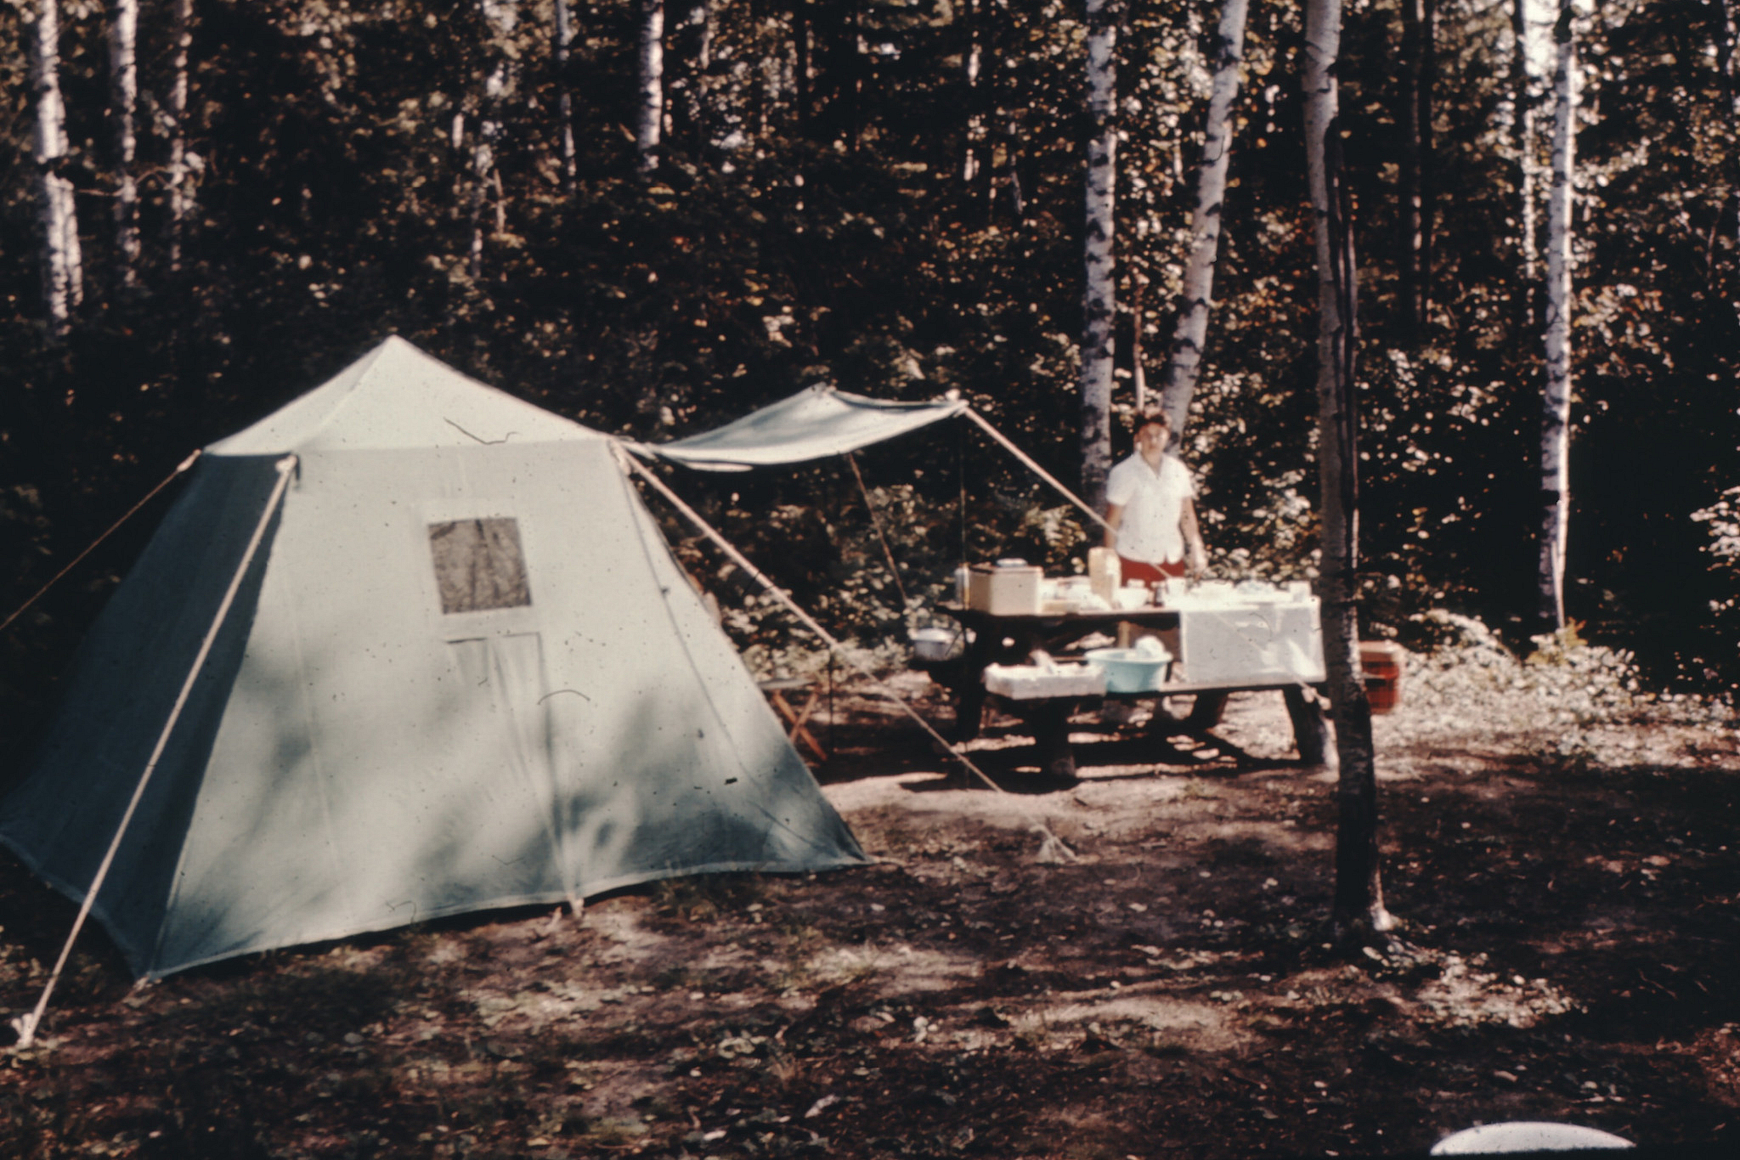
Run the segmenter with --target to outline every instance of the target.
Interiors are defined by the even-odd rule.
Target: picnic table
[[[945,610],[959,621],[968,639],[954,678],[957,740],[968,740],[978,735],[988,694],[984,681],[985,668],[993,664],[1021,664],[1037,649],[1062,659],[1089,636],[1117,637],[1122,624],[1161,635],[1178,659],[1177,678],[1164,680],[1155,690],[1131,693],[1107,692],[1105,699],[1123,701],[1191,696],[1195,699],[1189,715],[1178,720],[1157,709],[1156,725],[1186,732],[1204,732],[1219,721],[1221,711],[1232,692],[1279,689],[1285,702],[1302,763],[1321,763],[1328,743],[1321,649],[1303,657],[1295,646],[1283,656],[1267,645],[1282,632],[1273,601],[1221,607],[1157,606],[1126,610],[1084,609],[1026,614],[996,614],[955,604]],[[1067,697],[1008,702],[1030,720],[1049,771],[1074,775],[1073,755],[1068,746],[1068,717],[1083,698]],[[1318,633],[1315,602],[1307,613],[1288,609],[1296,632],[1300,615],[1308,615],[1311,634]]]

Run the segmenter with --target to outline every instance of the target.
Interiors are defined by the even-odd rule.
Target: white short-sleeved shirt
[[[1181,525],[1184,502],[1196,495],[1193,477],[1181,460],[1169,454],[1162,457],[1158,470],[1151,468],[1138,452],[1115,465],[1107,478],[1107,500],[1124,510],[1116,545],[1117,552],[1125,558],[1152,564],[1173,563],[1185,557],[1185,543]]]

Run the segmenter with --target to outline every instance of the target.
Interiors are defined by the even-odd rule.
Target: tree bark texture
[[[553,48],[558,98],[559,132],[564,192],[570,196],[577,192],[577,153],[573,122],[572,94],[569,82],[569,70],[571,66],[571,48],[574,37],[574,29],[569,0],[554,0],[555,35]]]
[[[1114,221],[1116,179],[1115,50],[1118,11],[1117,0],[1087,0],[1087,50],[1086,73],[1087,108],[1091,127],[1087,150],[1084,318],[1081,358],[1081,441],[1083,494],[1091,505],[1103,507],[1106,478],[1111,466],[1110,418],[1115,348],[1113,329],[1116,307]]]
[[[169,205],[168,222],[168,262],[170,270],[177,273],[182,269],[184,226],[193,204],[189,184],[189,152],[187,146],[187,114],[189,99],[189,57],[192,40],[192,0],[174,0],[171,22],[172,53],[170,90],[168,104],[170,138],[167,183]]]
[[[1246,0],[1224,0],[1213,56],[1215,63],[1202,157],[1197,170],[1197,201],[1192,220],[1192,239],[1183,280],[1180,307],[1161,388],[1161,407],[1169,419],[1175,445],[1181,439],[1188,419],[1190,404],[1199,381],[1203,355],[1206,344],[1233,137],[1232,108],[1239,92],[1248,4]]]
[[[1569,510],[1568,463],[1572,382],[1572,214],[1575,178],[1575,123],[1578,101],[1578,71],[1574,37],[1572,0],[1561,0],[1555,31],[1555,109],[1551,184],[1549,193],[1545,335],[1546,373],[1541,441],[1541,500],[1543,513],[1538,582],[1539,611],[1543,624],[1552,631],[1565,627],[1564,582]]]
[[[658,165],[662,131],[664,103],[663,58],[664,0],[641,0],[641,16],[638,45],[638,67],[639,97],[636,131],[637,167],[642,174],[652,173]]]
[[[1402,285],[1404,312],[1411,327],[1417,334],[1426,322],[1430,293],[1432,211],[1431,198],[1431,168],[1433,148],[1432,89],[1435,70],[1435,0],[1402,0],[1404,53],[1406,73],[1404,122],[1406,129],[1403,202],[1403,240]]]
[[[73,186],[62,170],[68,158],[64,103],[59,82],[59,0],[39,0],[31,41],[31,80],[36,104],[33,157],[36,169],[41,272],[45,313],[51,333],[58,339],[67,335],[74,311],[82,301],[82,254],[79,240]]]
[[[138,0],[112,0],[108,30],[110,106],[109,112],[114,140],[116,173],[114,215],[116,236],[115,283],[126,292],[138,286],[138,266],[141,256],[135,167],[137,148],[136,123],[138,91],[136,53],[138,13]]]
[[[1305,111],[1308,181],[1314,212],[1314,237],[1319,281],[1318,454],[1322,502],[1322,612],[1325,655],[1339,766],[1336,877],[1332,919],[1337,937],[1348,938],[1394,926],[1384,907],[1378,854],[1375,761],[1370,712],[1359,665],[1357,599],[1358,534],[1357,417],[1354,375],[1356,316],[1355,256],[1341,167],[1337,82],[1341,18],[1339,0],[1309,0],[1306,11],[1305,54]]]

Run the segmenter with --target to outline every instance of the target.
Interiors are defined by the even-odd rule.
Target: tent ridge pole
[[[296,455],[287,455],[275,465],[279,477],[228,586],[163,727],[108,848],[86,892],[70,932],[33,1011],[10,1021],[19,1034],[17,1050],[31,1047],[55,987],[115,857],[124,836],[217,637],[291,479],[298,461]]]

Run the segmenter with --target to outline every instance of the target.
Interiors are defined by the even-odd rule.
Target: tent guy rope
[[[958,762],[992,790],[1018,801],[954,746],[903,698],[866,666],[849,656],[841,643],[816,621],[781,588],[762,572],[660,479],[618,444],[614,448],[625,469],[641,476],[738,566],[772,595],[808,629],[860,674],[871,682],[876,691],[896,705]],[[1043,860],[1074,860],[1075,854],[1043,821],[1028,812],[1029,823],[1042,840],[1039,857]]]
[[[112,525],[58,572],[34,594],[0,624],[0,633],[6,629],[128,520],[174,480],[190,469],[203,453],[197,449],[177,466],[174,470],[128,510]]]
[[[293,454],[278,461],[276,466],[279,476],[184,681],[105,854],[87,889],[71,930],[33,1011],[10,1021],[19,1034],[16,1049],[30,1049],[56,985],[147,787],[246,575],[287,488],[298,461]]]

